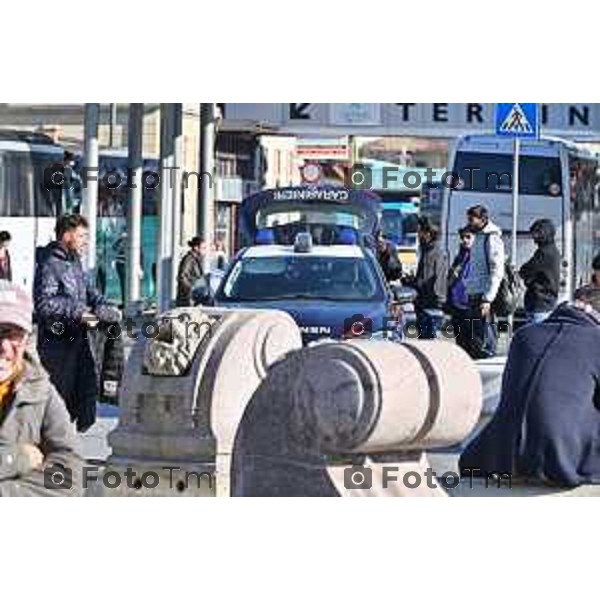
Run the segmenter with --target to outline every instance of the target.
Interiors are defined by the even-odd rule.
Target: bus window
[[[49,166],[56,162],[56,155],[51,155],[40,153],[32,153],[31,156],[35,202],[35,212],[37,217],[56,217],[63,212],[62,201],[62,195],[63,193],[61,189],[47,189],[44,173]]]
[[[512,193],[513,155],[470,152],[459,152],[456,157],[454,171],[460,176],[462,190],[484,193]],[[556,157],[530,156],[520,156],[519,167],[519,193],[526,195],[560,196],[562,192],[560,159]]]
[[[34,204],[30,186],[32,177],[31,165],[28,152],[1,151],[0,156],[0,171],[2,175],[0,182],[0,217],[29,217],[34,216]]]

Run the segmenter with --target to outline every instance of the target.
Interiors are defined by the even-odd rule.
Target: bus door
[[[597,173],[597,161],[586,158],[570,155],[568,168],[569,184],[571,234],[572,238],[572,251],[570,259],[571,264],[567,274],[573,290],[590,282],[591,266],[594,257],[600,249],[600,241],[598,227],[598,216]]]

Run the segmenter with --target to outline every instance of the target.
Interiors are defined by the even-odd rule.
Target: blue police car
[[[293,246],[266,244],[249,247],[239,253],[214,296],[214,304],[227,307],[280,309],[291,315],[299,326],[305,344],[323,338],[370,337],[373,333],[382,332],[391,338],[397,335],[397,325],[395,316],[396,299],[386,281],[374,255],[368,248],[354,244],[314,245],[311,234],[300,232]]]
[[[268,189],[244,200],[240,213],[240,227],[243,247],[238,253],[211,299],[212,304],[228,307],[283,310],[293,317],[301,330],[305,344],[324,338],[334,338],[383,336],[387,339],[397,339],[402,333],[401,308],[406,309],[411,299],[405,288],[390,286],[386,281],[373,250],[375,236],[379,227],[380,200],[373,192],[347,189],[331,186]]]

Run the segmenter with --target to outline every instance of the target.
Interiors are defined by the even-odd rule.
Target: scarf
[[[21,377],[25,366],[21,363],[14,370],[10,377],[6,380],[0,383],[0,424],[3,422],[14,396],[15,385]]]

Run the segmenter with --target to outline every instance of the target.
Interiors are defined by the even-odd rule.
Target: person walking
[[[477,205],[467,209],[467,219],[469,226],[475,237],[471,252],[470,268],[469,273],[465,280],[465,286],[469,303],[469,353],[475,359],[489,358],[495,356],[497,347],[497,336],[494,330],[494,317],[492,305],[498,294],[505,272],[505,252],[501,229],[493,223],[485,206]]]
[[[469,227],[464,227],[459,230],[460,244],[460,249],[453,262],[448,274],[448,311],[451,315],[452,325],[456,344],[468,352],[470,326],[468,321],[469,311],[469,302],[465,284],[465,280],[469,276],[471,265],[471,250],[475,237],[473,233]]]
[[[402,276],[403,268],[398,256],[397,248],[390,240],[386,239],[381,231],[378,231],[375,245],[376,255],[377,259],[383,271],[385,277],[387,281],[394,281],[399,280]]]
[[[187,243],[190,249],[182,259],[179,265],[177,280],[177,290],[176,305],[179,307],[187,307],[192,306],[192,293],[194,284],[204,276],[203,265],[203,259],[206,254],[207,250],[206,244],[201,237],[196,236]]]
[[[421,339],[435,339],[441,327],[444,315],[443,311],[447,298],[447,286],[448,264],[446,253],[440,247],[438,241],[438,229],[426,218],[420,218],[418,227],[419,249],[419,259],[415,277],[412,284],[416,291],[415,307],[417,314],[417,323]]]
[[[546,319],[557,305],[560,281],[560,265],[561,259],[559,250],[555,242],[555,227],[550,219],[538,219],[531,225],[530,232],[537,248],[532,257],[520,267],[519,274],[525,285],[526,290],[524,300],[524,305],[527,319],[529,323],[538,323]]]
[[[8,231],[0,231],[0,280],[12,281],[11,257],[8,248],[12,238]]]
[[[64,400],[72,420],[76,421],[77,431],[84,432],[95,423],[98,394],[97,372],[86,329],[96,322],[117,322],[121,320],[121,312],[115,307],[110,305],[87,280],[82,267],[81,258],[87,239],[88,222],[81,215],[64,215],[58,219],[56,227],[56,240],[48,245],[36,267],[34,282],[34,305],[39,324],[37,346],[41,361],[55,387]]]

